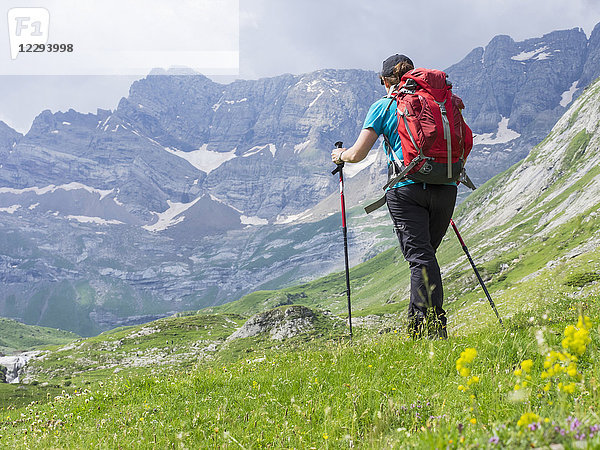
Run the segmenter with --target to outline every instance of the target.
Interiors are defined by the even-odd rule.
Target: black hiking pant
[[[446,326],[446,316],[443,306],[443,290],[440,269],[436,257],[436,252],[448,228],[455,206],[457,191],[457,186],[416,183],[389,190],[386,195],[388,207],[403,255],[409,264],[411,275],[410,301],[408,310],[409,332],[415,337],[422,336],[425,318],[427,318],[428,334],[432,337],[447,337]],[[428,317],[428,310],[433,316]]]

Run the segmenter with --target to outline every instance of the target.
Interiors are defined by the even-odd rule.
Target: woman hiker
[[[443,291],[440,269],[436,257],[436,251],[446,233],[455,206],[457,187],[455,183],[443,184],[427,184],[404,179],[387,190],[386,195],[387,204],[404,257],[409,263],[411,274],[410,278],[411,286],[408,312],[409,324],[409,333],[414,337],[421,337],[426,330],[428,337],[447,338],[446,323],[446,315],[443,306]],[[384,61],[380,76],[381,84],[385,86],[388,95],[374,103],[370,108],[365,119],[363,127],[355,143],[350,148],[336,148],[331,153],[333,163],[345,162],[355,163],[364,159],[379,137],[383,135],[387,149],[388,168],[394,164],[394,158],[402,162],[401,144],[397,129],[396,102],[389,96],[399,84],[402,76],[414,68],[412,61],[405,55],[395,54]]]

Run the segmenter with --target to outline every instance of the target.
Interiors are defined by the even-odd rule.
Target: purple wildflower
[[[576,440],[584,440],[586,435],[584,434],[586,433],[579,433],[581,434],[577,434],[574,436]]]
[[[498,444],[500,440],[498,436],[493,436],[489,439],[489,443],[496,444]]]
[[[555,425],[554,431],[562,436],[564,436],[566,432],[566,430],[561,428],[562,427],[556,426]]]
[[[536,422],[529,424],[528,427],[530,431],[534,431],[538,429],[541,425],[539,422]]]
[[[575,417],[570,416],[567,418],[567,422],[570,426],[570,430],[572,431],[575,431],[581,424],[581,422]]]

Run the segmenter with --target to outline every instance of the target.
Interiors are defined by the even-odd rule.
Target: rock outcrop
[[[227,340],[246,338],[268,333],[271,339],[278,340],[282,340],[293,337],[301,333],[305,333],[314,328],[315,314],[312,309],[299,305],[294,305],[290,306],[274,309],[254,315],[238,330],[231,335]]]
[[[8,383],[19,383],[20,373],[30,359],[38,354],[38,352],[26,352],[21,354],[13,356],[4,356],[0,357],[0,366],[5,370],[1,370],[4,379],[3,382]]]

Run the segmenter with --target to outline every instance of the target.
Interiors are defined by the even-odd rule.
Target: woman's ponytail
[[[384,77],[386,81],[388,81],[392,86],[399,84],[402,77],[405,73],[409,71],[414,69],[413,65],[407,61],[402,61],[395,65],[393,71],[393,75],[389,77]]]

